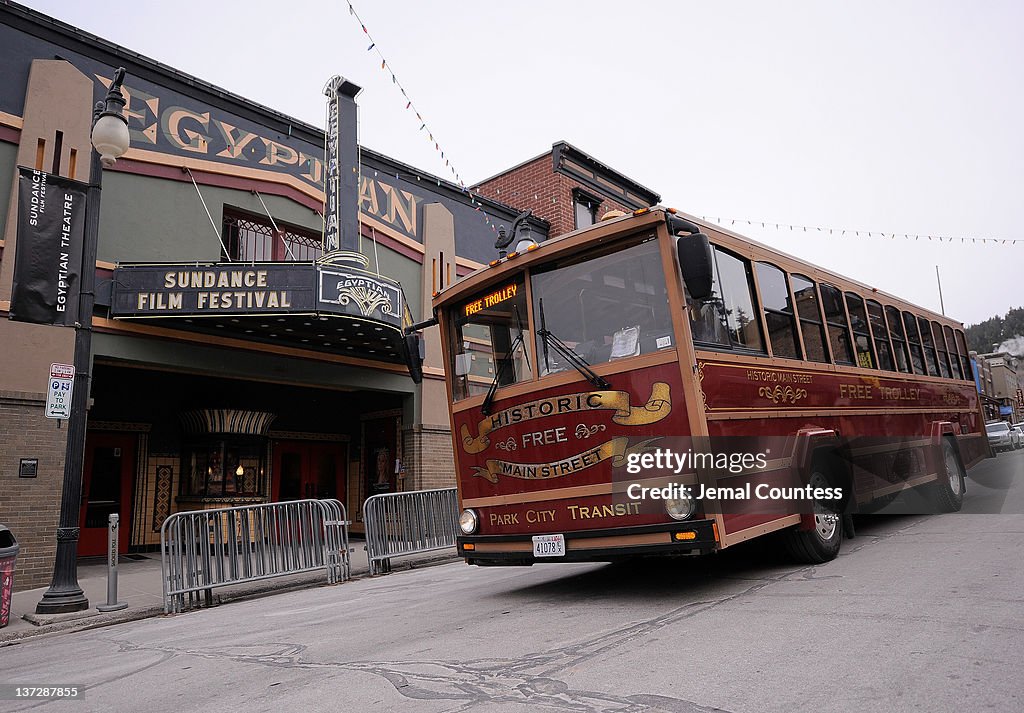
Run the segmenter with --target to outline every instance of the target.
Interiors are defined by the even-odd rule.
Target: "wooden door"
[[[127,552],[131,522],[131,496],[135,462],[136,438],[135,434],[101,433],[87,433],[83,475],[78,556],[106,555],[108,516],[114,513],[119,514],[118,552]]]

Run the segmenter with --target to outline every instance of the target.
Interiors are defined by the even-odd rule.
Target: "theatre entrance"
[[[135,445],[138,437],[134,434],[88,432],[83,475],[78,555],[83,557],[105,555],[108,535],[108,515],[119,514],[118,550],[122,553],[127,552],[131,522],[131,496],[135,465]]]
[[[306,440],[274,440],[272,444],[274,475],[272,493],[272,500],[277,501],[304,499],[337,499],[344,502],[347,453],[347,443]]]

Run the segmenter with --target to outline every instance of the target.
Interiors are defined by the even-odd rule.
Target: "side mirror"
[[[455,374],[458,376],[466,376],[471,372],[472,364],[472,354],[467,352],[462,354],[455,355],[454,359],[455,363]]]
[[[422,366],[424,357],[424,342],[417,333],[404,335],[404,356],[410,376],[415,384],[422,384],[423,376]]]
[[[709,298],[712,294],[713,282],[713,260],[711,248],[708,236],[699,232],[695,234],[682,236],[677,239],[677,254],[683,279],[687,290],[693,299],[702,300]]]

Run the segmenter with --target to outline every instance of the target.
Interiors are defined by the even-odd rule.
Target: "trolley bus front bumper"
[[[717,527],[714,520],[695,520],[674,523],[560,533],[564,538],[564,554],[556,556],[536,556],[533,534],[458,536],[457,541],[458,551],[470,564],[500,566],[530,565],[534,563],[608,561],[627,557],[649,555],[687,555],[709,553],[719,548]]]

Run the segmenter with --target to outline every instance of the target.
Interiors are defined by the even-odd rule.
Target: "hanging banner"
[[[10,318],[16,321],[74,327],[78,317],[78,303],[86,214],[86,185],[63,177],[19,166],[19,194],[17,236],[10,314]]]

